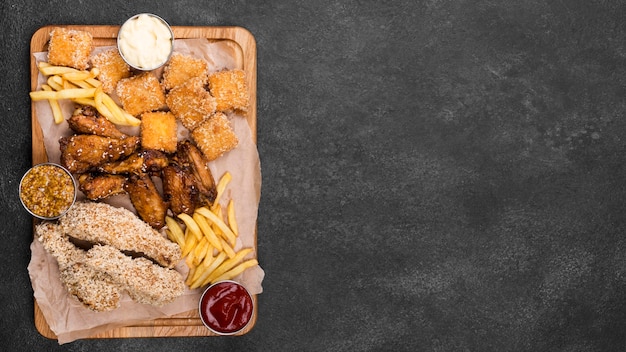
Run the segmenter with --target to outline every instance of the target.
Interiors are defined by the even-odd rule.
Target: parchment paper
[[[59,344],[63,344],[115,328],[130,325],[139,321],[161,318],[197,309],[201,289],[188,290],[173,302],[162,307],[158,307],[134,302],[125,294],[122,298],[121,307],[111,312],[93,312],[69,295],[59,279],[59,272],[56,260],[45,251],[41,243],[35,239],[31,245],[31,260],[28,267],[35,298],[51,330],[57,335]],[[238,146],[220,158],[210,163],[210,168],[216,181],[227,171],[231,173],[232,179],[221,200],[221,204],[225,206],[231,198],[235,200],[235,209],[240,232],[235,249],[256,246],[255,234],[261,185],[261,173],[259,155],[248,124],[244,117],[231,113],[230,118],[239,141]],[[175,40],[175,51],[203,58],[208,61],[211,72],[224,68],[237,68],[236,53],[228,43],[220,42],[213,43],[203,39]],[[44,141],[49,161],[58,163],[60,156],[58,141],[59,137],[73,134],[65,122],[55,125],[48,102],[42,101],[35,104],[36,115],[44,133]],[[254,294],[261,294],[264,270],[257,265],[235,278]],[[115,206],[123,206],[135,212],[126,195],[112,197],[105,201]],[[62,107],[66,117],[70,117],[73,107],[72,103],[63,103]],[[182,260],[175,269],[185,277],[188,269]],[[47,52],[34,54],[37,61],[47,61]],[[187,131],[179,126],[179,138],[187,138]],[[126,128],[125,133],[138,134],[138,128]],[[93,53],[106,49],[98,47]],[[252,253],[247,257],[254,257],[257,253]],[[44,82],[40,74],[39,82]]]

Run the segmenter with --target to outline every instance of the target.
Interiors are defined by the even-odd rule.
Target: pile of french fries
[[[47,100],[51,108],[55,123],[59,124],[65,120],[58,100],[68,99],[78,104],[92,106],[96,108],[100,114],[104,116],[110,121],[118,125],[137,126],[140,124],[140,120],[130,114],[123,109],[107,94],[102,89],[102,84],[97,78],[99,71],[96,67],[90,70],[78,70],[73,68],[61,66],[54,66],[44,62],[38,62],[38,68],[40,73],[47,78],[46,84],[41,85],[42,90],[30,92],[30,96],[33,101]]]
[[[256,259],[243,259],[254,249],[246,248],[234,250],[239,231],[235,215],[234,201],[232,199],[228,202],[225,215],[220,204],[220,199],[232,177],[227,171],[220,179],[217,185],[217,196],[212,206],[204,206],[196,209],[192,216],[183,213],[176,216],[185,224],[184,229],[174,217],[166,216],[167,229],[165,230],[169,238],[181,246],[182,254],[189,269],[185,283],[192,289],[204,286],[214,282],[231,279],[240,274],[248,268],[258,264]]]

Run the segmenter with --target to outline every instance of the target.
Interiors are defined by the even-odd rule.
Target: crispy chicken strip
[[[126,177],[122,175],[98,174],[92,174],[89,173],[85,174],[81,174],[78,178],[79,188],[85,195],[88,199],[95,200],[103,199],[113,195],[125,193],[124,186],[126,181]]]
[[[90,309],[96,311],[109,311],[118,308],[120,304],[121,289],[105,274],[85,265],[86,252],[74,246],[58,224],[47,222],[42,222],[35,227],[37,239],[43,244],[44,249],[56,259],[59,267],[61,281],[71,295]]]
[[[173,268],[181,258],[181,250],[179,245],[167,239],[156,230],[140,219],[128,209],[115,207],[101,202],[77,202],[66,214],[59,219],[59,223],[63,232],[72,238],[93,243],[106,244],[116,247],[121,251],[140,253],[165,267]]]
[[[128,156],[135,152],[139,146],[139,137],[131,136],[122,139],[116,138],[105,137],[94,135],[75,135],[68,137],[62,137],[59,141],[61,153],[61,164],[73,173],[83,173],[104,163],[118,160]]]
[[[73,116],[67,120],[69,127],[75,132],[79,134],[90,134],[114,138],[125,138],[129,136],[122,132],[111,122],[105,117],[100,115],[95,108],[88,106],[84,106],[74,112]]]
[[[125,189],[129,194],[131,202],[136,210],[140,218],[156,229],[162,228],[165,224],[165,218],[168,207],[162,198],[152,180],[149,174],[132,174],[129,178],[125,185]]]

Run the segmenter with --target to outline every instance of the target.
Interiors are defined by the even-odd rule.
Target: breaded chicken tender
[[[145,72],[138,75],[127,78],[121,79],[116,86],[116,92],[125,110],[132,115],[137,116],[145,112],[160,110],[166,106],[165,95],[162,87],[155,75],[151,72]]]
[[[238,144],[238,140],[227,116],[221,112],[217,112],[210,118],[206,120],[199,126],[190,133],[199,148],[209,161],[216,159],[225,153],[235,148]]]
[[[235,69],[233,70],[227,70],[214,73],[209,76],[209,90],[212,95],[217,101],[217,110],[224,112],[236,110],[244,112],[246,111],[249,103],[249,95],[245,79],[245,72],[239,69]]]
[[[141,143],[143,148],[157,150],[167,153],[172,153],[176,152],[177,146],[177,125],[175,116],[170,112],[164,112],[146,112],[141,115],[141,124],[140,128],[141,132]]]
[[[130,77],[131,73],[130,67],[122,58],[117,49],[112,48],[95,55],[91,58],[92,66],[99,69],[99,74],[98,78],[102,85],[103,91],[109,94],[115,92],[116,86],[121,79]]]
[[[53,65],[66,66],[75,68],[81,70],[86,70],[89,66],[89,60],[93,47],[93,37],[90,32],[57,27],[51,31],[48,49],[48,62]]]
[[[208,64],[204,59],[196,58],[180,53],[174,53],[171,57],[168,63],[164,68],[162,82],[165,89],[169,90],[186,82],[188,79],[196,77],[200,78],[205,85],[208,77]]]
[[[188,80],[183,84],[178,86],[170,91],[166,97],[166,102],[171,111],[181,122],[184,127],[190,130],[194,129],[201,123],[215,112],[217,104],[215,100],[208,91],[204,88],[204,84],[201,78],[197,77]]]

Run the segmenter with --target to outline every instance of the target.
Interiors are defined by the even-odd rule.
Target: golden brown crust
[[[169,90],[182,84],[191,78],[197,77],[200,78],[204,85],[206,84],[208,76],[208,64],[204,59],[196,58],[180,53],[174,53],[167,64],[164,68],[162,82],[165,89]]]
[[[53,65],[67,66],[82,70],[89,68],[89,60],[93,47],[93,36],[89,32],[64,28],[60,27],[55,27],[50,34],[50,40],[48,50],[48,62]]]
[[[249,100],[249,95],[245,79],[245,72],[239,69],[235,69],[231,70],[227,70],[214,73],[209,76],[209,91],[215,98],[217,102],[217,110],[219,111],[226,112],[236,110],[244,112],[247,111]]]
[[[121,101],[123,108],[132,115],[137,116],[145,112],[154,111],[162,109],[166,106],[165,95],[162,87],[155,75],[151,72],[146,72],[138,75],[127,78],[121,79],[116,86],[116,92]]]
[[[121,79],[131,77],[131,72],[130,67],[122,58],[117,49],[111,48],[93,56],[91,60],[93,67],[98,68],[99,72],[98,79],[102,84],[103,91],[109,94],[114,92],[117,84]]]
[[[190,130],[194,129],[201,123],[212,115],[216,110],[216,101],[204,87],[203,79],[195,77],[190,79],[183,84],[178,86],[170,91],[166,97],[166,102],[171,111],[181,122],[184,127]]]
[[[141,143],[143,148],[157,150],[167,153],[172,153],[176,152],[177,146],[177,125],[175,116],[170,112],[146,112],[141,115],[141,120],[142,120],[140,128],[141,132]]]
[[[209,161],[216,159],[225,153],[235,148],[238,144],[238,140],[228,118],[225,114],[220,112],[216,113],[210,118],[206,120],[199,126],[190,133],[199,148]]]

